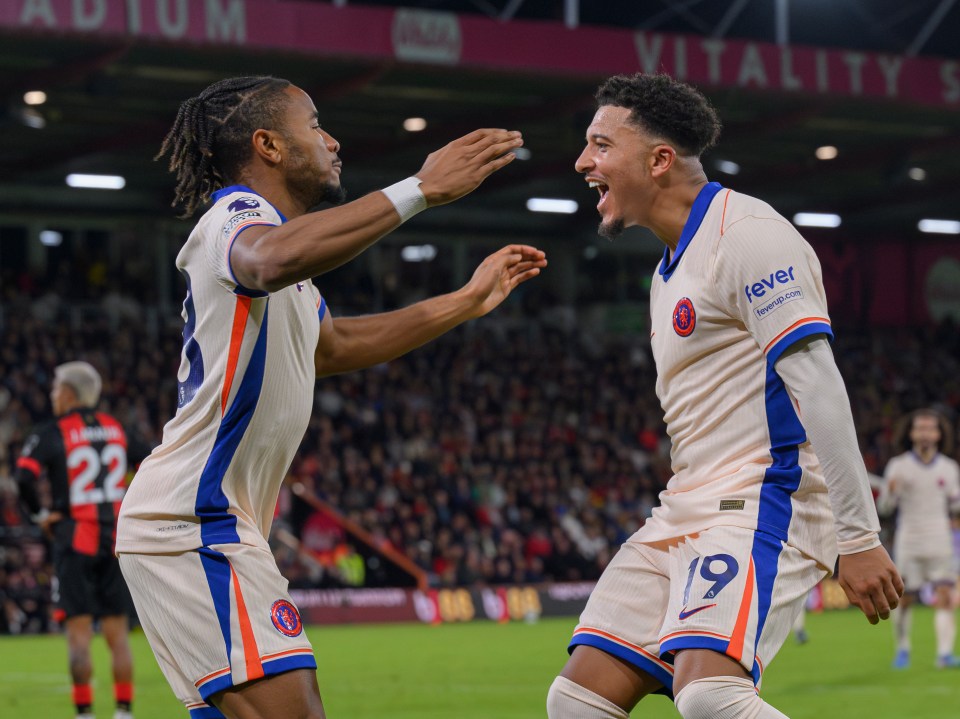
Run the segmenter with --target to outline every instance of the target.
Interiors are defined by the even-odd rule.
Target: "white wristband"
[[[385,188],[382,191],[394,206],[402,221],[406,221],[418,213],[426,209],[427,205],[426,199],[419,187],[421,180],[414,175]]]

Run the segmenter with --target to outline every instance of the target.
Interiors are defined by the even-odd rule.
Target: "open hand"
[[[420,188],[426,198],[428,206],[442,205],[453,201],[467,194],[480,185],[483,180],[515,159],[515,155],[511,152],[523,144],[520,132],[497,129],[480,129],[451,142],[428,156],[422,168],[416,175],[421,181]]]
[[[890,611],[897,607],[904,590],[904,583],[883,546],[850,555],[840,555],[838,579],[850,602],[861,609],[871,624],[876,624],[882,619],[889,619]]]
[[[470,281],[460,291],[471,297],[476,308],[473,317],[484,316],[496,307],[520,284],[538,275],[547,262],[544,252],[534,247],[526,245],[509,245],[487,257],[476,269]]]

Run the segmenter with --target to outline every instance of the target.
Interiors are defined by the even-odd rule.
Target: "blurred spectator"
[[[647,338],[570,331],[570,322],[511,323],[507,313],[458,331],[401,359],[363,372],[318,381],[314,413],[288,480],[330,503],[372,535],[374,544],[395,549],[422,568],[435,586],[595,579],[621,543],[646,520],[670,474],[669,441],[664,432]],[[56,321],[48,325],[31,318],[22,295],[5,289],[0,344],[0,524],[2,631],[49,630],[46,558],[36,572],[26,569],[23,529],[6,508],[12,491],[3,481],[29,427],[49,416],[45,392],[58,359],[67,354],[92,362],[112,379],[103,394],[103,408],[151,442],[160,439],[160,419],[174,414],[182,325],[178,315],[161,322],[130,321],[132,301],[108,317],[99,306],[62,301]],[[935,406],[953,420],[960,409],[960,330],[948,321],[935,329],[840,331],[833,349],[848,387],[862,449],[870,472],[881,473],[893,453],[896,418],[920,406]],[[276,523],[304,543],[300,552],[275,541],[279,565],[294,586],[349,586],[357,575],[337,567],[337,550],[352,538],[315,516],[314,509],[286,487],[281,492]],[[364,582],[375,585],[389,575],[366,564]],[[124,290],[106,287],[114,303]],[[21,287],[44,286],[21,277]]]

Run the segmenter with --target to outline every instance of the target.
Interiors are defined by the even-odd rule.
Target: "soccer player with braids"
[[[549,719],[623,719],[649,693],[668,693],[684,719],[771,719],[784,716],[757,695],[763,672],[786,639],[808,591],[839,563],[838,579],[850,600],[874,623],[888,618],[903,592],[903,583],[878,538],[879,524],[847,397],[829,345],[832,335],[818,259],[794,227],[766,203],[708,181],[699,156],[716,142],[721,126],[715,110],[697,89],[666,76],[612,76],[597,90],[597,109],[575,167],[599,194],[600,234],[613,238],[632,225],[647,227],[666,245],[651,286],[651,344],[658,375],[656,387],[670,438],[673,474],[653,513],[610,562],[588,600],[570,644],[570,659],[547,693]]]
[[[349,318],[335,317],[311,279],[348,261],[418,212],[460,198],[511,161],[522,140],[518,132],[495,129],[476,130],[429,155],[417,175],[345,204],[338,142],[319,123],[319,113],[307,94],[283,79],[246,76],[219,81],[183,104],[161,149],[177,179],[175,204],[183,205],[185,217],[210,202],[178,256],[177,265],[186,282],[182,360],[178,375],[178,410],[164,429],[162,444],[141,464],[120,511],[116,549],[147,638],[169,683],[194,719],[317,719],[324,717],[311,646],[267,542],[280,484],[301,441],[312,410],[315,378],[372,366],[400,356],[464,322],[492,311],[521,283],[536,276],[547,263],[543,252],[527,245],[510,245],[484,259],[463,288],[392,312]],[[335,207],[308,212],[324,201]]]

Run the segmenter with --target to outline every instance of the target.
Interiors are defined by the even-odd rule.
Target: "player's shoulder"
[[[721,196],[724,234],[731,230],[737,225],[744,222],[772,222],[781,223],[792,229],[791,223],[770,204],[758,198],[732,190],[726,190]]]
[[[37,424],[32,433],[42,439],[47,439],[60,436],[60,422],[61,418],[52,418]]]
[[[886,473],[889,474],[892,470],[896,470],[906,463],[913,462],[912,457],[910,452],[905,452],[894,456],[889,459],[886,466]]]
[[[62,442],[61,433],[57,419],[51,419],[39,423],[35,425],[27,436],[21,448],[21,454],[24,456],[30,456],[45,451]]]
[[[266,218],[270,220],[281,220],[282,216],[267,199],[251,188],[239,185],[235,185],[216,191],[212,197],[213,203],[204,216],[216,221],[225,218],[238,218],[242,220],[256,218]]]
[[[722,198],[717,210],[720,214],[716,251],[723,255],[729,255],[734,258],[757,258],[785,252],[807,252],[809,246],[794,226],[768,203],[757,198],[730,190],[728,196]]]
[[[102,426],[115,428],[123,432],[124,430],[122,423],[113,415],[109,413],[101,411],[94,411],[92,412],[95,422]]]
[[[960,464],[954,459],[948,456],[941,453],[939,454],[940,462],[944,465],[948,467],[955,472],[960,472]]]
[[[907,451],[896,455],[890,458],[889,463],[894,463],[901,464],[905,462],[912,461],[914,460],[914,456],[911,451]]]
[[[283,222],[284,218],[267,200],[252,189],[245,186],[235,185],[217,191],[211,196],[212,203],[199,219],[191,235],[191,240],[202,240],[207,237],[220,235],[229,238],[246,225],[255,224],[264,224],[277,225]]]

